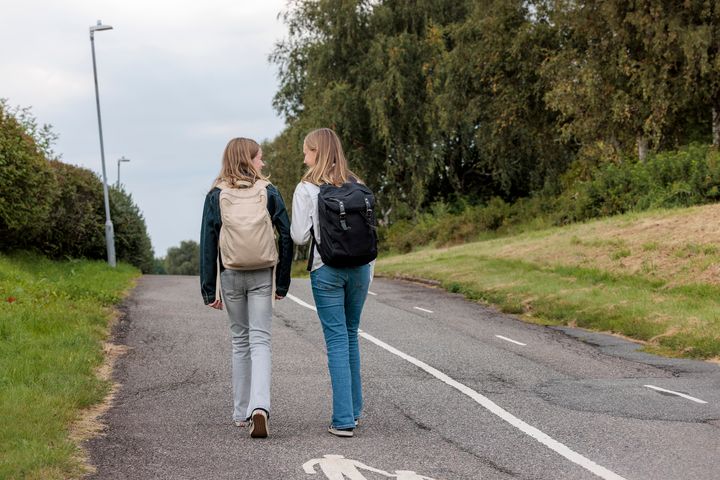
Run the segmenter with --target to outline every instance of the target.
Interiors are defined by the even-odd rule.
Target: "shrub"
[[[27,133],[22,124],[8,108],[4,101],[0,101],[0,248],[4,251],[20,246],[33,245],[46,226],[51,210],[52,205],[57,195],[57,183],[47,160],[33,137]]]
[[[511,204],[499,198],[492,198],[487,204],[471,206],[461,198],[455,204],[434,203],[428,212],[419,215],[415,221],[403,220],[395,223],[384,230],[382,248],[406,253],[416,247],[429,244],[442,245],[459,243],[475,239],[484,232],[516,232],[559,225],[627,212],[653,208],[686,207],[720,200],[720,153],[707,145],[691,144],[679,150],[654,154],[645,163],[634,159],[625,159],[621,162],[592,165],[576,162],[559,181],[565,187],[559,192],[538,192],[533,196],[519,199]]]
[[[101,182],[91,170],[51,160],[50,164],[58,183],[59,193],[53,205],[53,214],[43,233],[39,247],[44,252],[52,257],[64,257],[101,259],[105,257],[104,222],[104,208]]]
[[[154,255],[150,239],[148,235],[144,218],[138,207],[133,203],[131,195],[122,190],[111,186],[109,190],[110,209],[115,235],[115,247],[117,259],[127,262],[141,269],[143,273],[152,273],[154,268]]]

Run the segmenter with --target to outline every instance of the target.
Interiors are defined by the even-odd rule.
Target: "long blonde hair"
[[[239,186],[240,182],[248,182],[253,185],[257,180],[268,180],[268,178],[255,168],[252,161],[258,154],[260,150],[260,145],[253,140],[243,137],[230,139],[224,151],[222,161],[222,166],[219,174],[213,184],[213,188],[224,182],[230,186],[235,187]]]
[[[309,167],[301,180],[317,185],[328,184],[339,186],[347,182],[352,178],[359,182],[359,177],[349,169],[347,160],[344,154],[340,140],[335,132],[328,128],[321,128],[311,132],[304,138],[304,146],[317,153],[315,166]]]

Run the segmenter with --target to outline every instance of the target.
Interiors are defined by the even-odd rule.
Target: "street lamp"
[[[97,31],[110,30],[113,26],[103,25],[99,19],[96,25],[89,27],[92,55],[96,102],[99,132],[102,167],[103,182],[104,202],[106,216],[105,231],[108,264],[112,267],[116,266],[113,225],[111,220],[110,213],[108,191],[105,163],[104,149],[101,118],[99,96],[95,53],[94,40],[94,33]]]
[[[117,160],[118,170],[117,181],[117,185],[116,185],[119,190],[120,187],[120,166],[121,162],[130,162],[130,159],[128,159],[123,156]]]

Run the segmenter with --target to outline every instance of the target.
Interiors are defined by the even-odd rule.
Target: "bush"
[[[57,183],[47,160],[33,137],[27,133],[22,124],[8,108],[4,101],[0,101],[0,249],[5,250],[36,243],[38,237],[46,227],[53,204],[58,193]]]
[[[644,163],[632,158],[619,163],[607,163],[593,166],[577,163],[568,170],[560,182],[564,187],[561,192],[538,192],[533,196],[519,199],[511,204],[499,198],[493,198],[486,204],[472,206],[461,199],[450,205],[442,202],[433,204],[428,212],[419,215],[415,221],[405,220],[398,221],[383,231],[381,248],[406,253],[416,247],[431,244],[438,246],[460,243],[476,239],[483,233],[509,233],[560,225],[606,216],[655,208],[683,207],[720,201],[720,153],[707,145],[692,144],[680,150],[655,154]]]
[[[144,218],[138,207],[133,203],[131,195],[120,189],[113,187],[109,189],[111,217],[114,226],[116,258],[125,261],[141,269],[142,273],[150,273],[154,271],[154,255],[150,239],[148,235]],[[104,233],[104,226],[102,232]]]
[[[101,182],[91,170],[51,160],[50,164],[58,183],[59,194],[53,206],[53,214],[42,235],[40,249],[53,258],[63,257],[101,259],[105,257],[106,251],[104,236],[104,208]]]
[[[51,147],[55,137],[48,125],[40,127],[27,109],[8,109],[6,102],[0,99],[0,249],[7,251],[15,249],[37,250],[52,257],[76,257],[103,260],[106,256],[104,233],[105,216],[102,183],[92,171],[63,163],[56,159]],[[139,268],[145,273],[153,271],[153,252],[143,216],[125,191],[110,189],[110,210],[115,229],[116,258]]]

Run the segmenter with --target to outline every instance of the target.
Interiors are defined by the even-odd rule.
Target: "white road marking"
[[[368,294],[375,296],[377,296],[377,293],[371,292],[373,291],[368,291]]]
[[[708,402],[702,400],[682,393],[658,387],[651,385],[645,385],[643,386],[654,390],[668,393],[688,399],[697,403],[703,404],[707,404]]]
[[[518,345],[525,346],[526,346],[526,344],[514,340],[500,335],[495,335],[496,337],[506,341],[511,342]]]
[[[303,306],[310,309],[314,311],[317,311],[315,306],[309,304],[305,302],[297,297],[293,295],[288,293],[286,296],[290,299],[302,306]]]
[[[469,397],[492,413],[562,456],[574,463],[584,468],[597,476],[606,480],[625,480],[624,478],[587,458],[552,438],[543,432],[521,420],[502,408],[486,397],[476,391],[457,381],[442,372],[419,360],[360,330],[359,335],[386,350],[418,367]],[[314,307],[288,293],[288,298],[304,306],[316,311]]]
[[[412,308],[425,312],[430,313],[434,313],[433,311],[419,307],[415,306]]]
[[[342,455],[331,454],[327,454],[320,458],[315,458],[308,461],[303,464],[303,469],[306,474],[317,474],[315,468],[317,465],[328,480],[340,480],[346,478],[354,480],[366,480],[366,478],[360,470],[364,470],[382,475],[390,478],[394,477],[398,480],[434,480],[432,478],[420,475],[414,471],[406,470],[395,470],[392,475],[386,471],[369,466],[359,461],[347,458]]]

